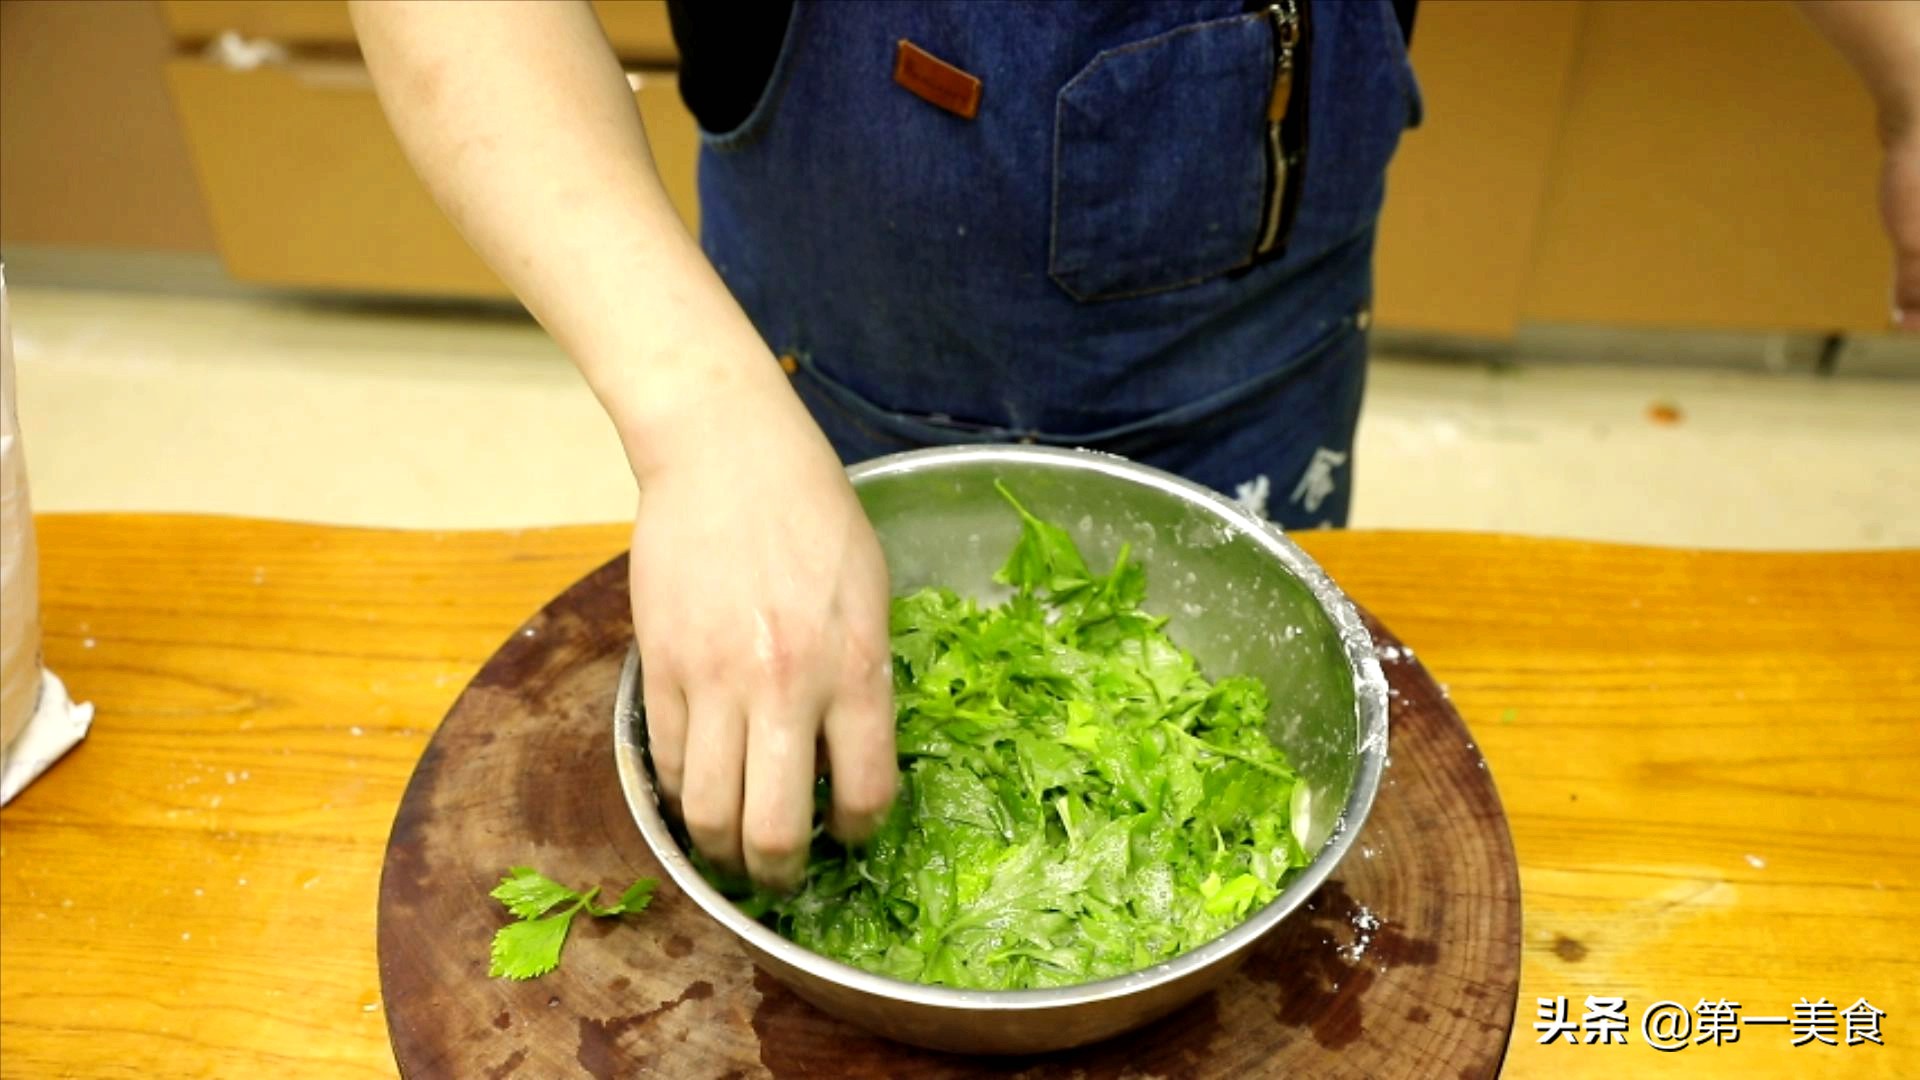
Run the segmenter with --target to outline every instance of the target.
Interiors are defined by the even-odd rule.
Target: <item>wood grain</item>
[[[1511,1076],[1898,1076],[1920,1074],[1920,916],[1920,552],[1853,554],[1701,553],[1460,534],[1334,533],[1298,537],[1349,591],[1411,644],[1466,718],[1501,790],[1520,861],[1524,926],[1521,1007],[1506,1062]],[[183,517],[52,515],[40,518],[48,660],[99,713],[91,739],[0,815],[0,1077],[394,1076],[374,959],[376,886],[388,825],[432,728],[483,661],[543,603],[625,546],[626,526],[521,533],[392,533]],[[1753,1013],[1785,1013],[1798,998],[1867,999],[1888,1012],[1885,1047],[1790,1047],[1784,1029],[1750,1028],[1738,1044],[1659,1054],[1645,1047],[1537,1046],[1530,1021],[1534,997],[1624,994],[1632,1004],[1726,996]]]
[[[9,1077],[393,1077],[373,953],[376,885],[383,844],[407,776],[448,703],[518,620],[625,544],[624,529],[477,535],[360,532],[207,518],[53,517],[39,518],[47,660],[76,694],[99,708],[90,739],[0,814],[0,1074]]]
[[[1308,905],[1261,943],[1223,987],[1165,1020],[1093,1047],[1053,1055],[986,1061],[920,1050],[879,1038],[815,1010],[755,968],[735,938],[668,883],[632,929],[582,925],[559,971],[527,984],[490,979],[481,946],[506,919],[487,893],[506,867],[529,861],[570,883],[618,888],[641,874],[666,879],[630,818],[613,764],[615,687],[632,638],[624,558],[597,570],[550,604],[488,661],[432,738],[398,810],[382,876],[379,925],[381,985],[401,1074],[413,1080],[483,1076],[712,1076],[959,1077],[983,1071],[1040,1080],[1086,1073],[1197,1078],[1296,1075],[1367,1078],[1496,1075],[1514,1013],[1520,952],[1519,889],[1512,846],[1493,784],[1460,719],[1425,672],[1376,624],[1375,638],[1391,644],[1392,762],[1356,850]]]

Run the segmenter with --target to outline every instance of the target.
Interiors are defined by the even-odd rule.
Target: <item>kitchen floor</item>
[[[616,520],[631,515],[635,493],[611,429],[576,373],[533,323],[515,315],[435,308],[20,286],[10,292],[22,426],[37,511],[184,511],[413,528],[521,527]],[[1383,355],[1375,358],[1358,447],[1353,527],[1468,529],[1699,547],[1826,548],[1920,546],[1920,378],[1831,377],[1662,366],[1414,360]],[[1297,478],[1271,478],[1272,499],[1286,498]]]

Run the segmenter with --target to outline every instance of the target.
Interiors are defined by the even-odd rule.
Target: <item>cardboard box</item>
[[[304,61],[240,71],[195,58],[170,61],[167,74],[222,259],[234,278],[251,282],[308,288],[431,296],[498,298],[510,295],[439,210],[409,165],[379,106],[369,75],[358,61]],[[697,229],[695,174],[699,141],[697,125],[681,102],[673,71],[630,73],[660,174],[689,228]]]
[[[192,49],[228,30],[247,37],[271,39],[291,46],[355,48],[355,39],[345,0],[159,0],[160,10],[175,41]],[[678,60],[664,0],[595,0],[594,8],[609,39],[622,60],[644,65],[671,66]]]

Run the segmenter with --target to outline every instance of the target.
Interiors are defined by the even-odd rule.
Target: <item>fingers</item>
[[[1893,321],[1902,330],[1920,330],[1920,142],[1908,136],[1889,143],[1882,173],[1881,206],[1884,226],[1894,252]]]
[[[818,702],[799,705],[789,704],[757,709],[749,719],[742,838],[747,871],[758,883],[783,890],[798,884],[804,872],[811,834],[816,741],[820,726]]]
[[[1893,307],[1893,320],[1898,329],[1909,331],[1920,330],[1920,250],[1903,250],[1896,253]]]
[[[643,641],[642,687],[653,765],[663,803],[677,811],[691,842],[718,870],[749,873],[762,884],[787,887],[803,879],[812,835],[815,785],[822,760],[830,761],[835,799],[833,826],[842,837],[864,838],[888,809],[896,782],[887,623],[888,592],[884,558],[836,462],[827,461],[819,476],[793,474],[824,497],[820,520],[773,529],[753,516],[715,521],[705,493],[737,487],[694,472],[663,473],[648,487],[635,528],[633,554],[636,632]],[[673,628],[670,637],[648,650],[647,624]],[[767,478],[751,472],[722,479],[754,485]],[[737,505],[752,510],[770,499],[742,499]]]
[[[830,762],[833,803],[830,827],[835,836],[848,843],[867,839],[891,807],[897,787],[895,725],[891,696],[890,670],[883,661],[856,675],[827,710],[825,732]]]
[[[743,869],[740,827],[742,808],[742,783],[747,734],[745,717],[740,709],[709,693],[689,699],[682,806],[683,821],[695,846],[715,864],[734,873]]]
[[[669,678],[664,664],[649,666],[642,662],[643,698],[649,751],[662,801],[677,813],[683,785],[687,726],[686,703],[678,685]]]

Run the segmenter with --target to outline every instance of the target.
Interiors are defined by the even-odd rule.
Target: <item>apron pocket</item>
[[[1059,91],[1056,102],[1050,275],[1067,293],[1082,301],[1118,298],[1179,288],[1250,264],[1265,212],[1267,108],[1274,78],[1274,37],[1266,17],[1255,14],[1191,25],[1100,53]]]
[[[1364,335],[1357,310],[1333,319],[1304,347],[1265,370],[1201,397],[1104,428],[1072,432],[1008,426],[991,421],[899,409],[877,402],[826,370],[807,349],[782,350],[795,361],[791,376],[797,391],[826,431],[849,430],[882,452],[930,446],[983,443],[1020,443],[1087,448],[1141,458],[1170,443],[1220,438],[1222,424],[1254,422],[1248,413],[1261,414],[1266,422],[1287,422],[1287,415],[1265,415],[1260,403],[1330,359],[1354,363],[1364,362]]]

